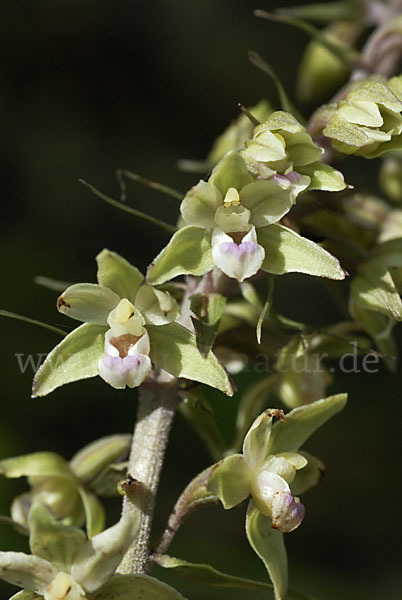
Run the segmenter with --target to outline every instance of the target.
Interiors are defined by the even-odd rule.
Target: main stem
[[[138,536],[123,558],[118,570],[122,574],[145,574],[149,569],[149,542],[156,495],[165,453],[168,437],[178,400],[177,393],[177,380],[163,381],[159,379],[144,383],[139,390],[139,404],[128,467],[127,484],[127,490],[123,503],[123,514],[139,513],[140,519],[140,527]]]

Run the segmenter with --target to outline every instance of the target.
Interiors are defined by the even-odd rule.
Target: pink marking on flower
[[[236,258],[241,258],[246,254],[250,254],[256,251],[258,247],[257,243],[250,241],[246,241],[238,245],[234,242],[225,242],[220,245],[220,248],[223,253],[228,253],[236,256]]]

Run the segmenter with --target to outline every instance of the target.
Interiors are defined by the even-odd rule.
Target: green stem
[[[124,557],[118,570],[122,574],[144,574],[150,570],[149,556],[150,552],[149,544],[156,494],[158,486],[170,429],[178,401],[177,390],[177,379],[164,380],[159,379],[144,383],[139,390],[139,405],[129,461],[127,481],[133,492],[127,491],[123,503],[123,514],[139,512],[140,516],[140,527],[138,536]]]

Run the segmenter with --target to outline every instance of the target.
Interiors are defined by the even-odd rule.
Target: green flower
[[[152,363],[176,377],[182,377],[208,384],[232,396],[233,387],[226,373],[211,351],[205,358],[198,352],[195,337],[192,333],[174,321],[179,315],[179,306],[168,292],[161,291],[146,283],[142,274],[119,255],[104,249],[97,257],[98,269],[98,284],[76,284],[69,287],[58,299],[57,306],[61,313],[85,323],[71,332],[48,356],[34,378],[33,397],[45,395],[63,384],[99,375],[115,389],[138,387],[150,373]]]
[[[345,99],[335,104],[323,108],[318,111],[317,116],[322,114],[327,122],[323,132],[326,137],[330,138],[335,148],[344,153],[361,155],[367,158],[373,158],[390,151],[402,148],[402,140],[401,136],[402,128],[402,77],[395,77],[384,83],[379,81],[367,80],[360,81],[353,85],[353,89],[347,95]]]
[[[302,125],[289,113],[279,111],[271,114],[267,120],[255,128],[253,138],[245,143],[247,149],[240,151],[249,171],[260,179],[273,181],[289,193],[291,199],[294,203],[298,195],[305,190],[316,190],[339,191],[346,188],[342,174],[331,167],[320,162],[320,158],[324,150],[315,143]]]
[[[293,202],[289,189],[285,189],[273,180],[257,180],[250,174],[240,153],[233,152],[227,154],[217,165],[208,181],[201,181],[187,193],[181,204],[181,214],[186,225],[176,232],[169,243],[156,258],[149,268],[147,275],[149,281],[154,284],[160,284],[178,275],[187,274],[202,275],[217,266],[229,277],[242,281],[261,270],[276,274],[299,272],[336,279],[343,279],[345,275],[336,258],[309,240],[302,237],[290,229],[279,224],[280,219],[291,209]]]
[[[103,530],[105,522],[104,509],[96,496],[110,496],[117,495],[117,483],[122,477],[122,469],[126,467],[126,462],[118,462],[128,454],[131,443],[131,435],[111,435],[93,442],[81,450],[68,462],[57,454],[50,452],[41,452],[0,460],[0,473],[9,478],[27,477],[31,490],[16,497],[11,505],[11,517],[16,522],[28,527],[28,516],[33,502],[39,502],[47,506],[55,517],[67,525],[81,525],[86,522],[88,536],[91,537]]]
[[[346,402],[346,395],[342,394],[317,401],[305,406],[296,408],[284,417],[282,411],[268,409],[257,418],[246,435],[243,446],[243,453],[230,455],[217,464],[211,475],[208,487],[221,501],[225,509],[230,509],[251,496],[247,514],[246,531],[250,544],[266,565],[274,586],[276,600],[282,600],[286,597],[287,581],[287,562],[283,539],[283,533],[291,531],[299,526],[304,516],[304,508],[297,497],[318,482],[322,468],[321,461],[304,452],[299,452],[300,448],[315,430],[343,408]],[[278,416],[280,420],[273,424],[273,418]]]

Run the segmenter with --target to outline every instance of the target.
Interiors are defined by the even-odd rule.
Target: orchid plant
[[[282,108],[274,111],[266,100],[243,112],[218,139],[204,162],[182,161],[183,168],[210,171],[184,195],[152,182],[153,187],[181,199],[176,228],[132,209],[133,213],[173,232],[170,241],[157,254],[145,275],[116,252],[104,248],[97,256],[97,283],[70,284],[55,301],[59,312],[81,324],[68,333],[57,328],[61,338],[35,374],[31,396],[43,397],[61,386],[97,376],[113,389],[138,388],[138,412],[133,435],[113,433],[84,447],[69,461],[50,451],[0,459],[0,473],[9,478],[26,477],[29,489],[12,502],[10,523],[29,536],[31,554],[9,551],[0,553],[0,578],[23,589],[11,598],[18,600],[154,600],[183,598],[181,593],[151,575],[154,564],[173,571],[201,585],[246,589],[249,597],[259,591],[276,600],[309,600],[309,591],[289,592],[284,536],[300,527],[307,510],[298,496],[318,484],[325,464],[302,447],[309,437],[345,406],[347,394],[330,395],[327,389],[335,380],[324,363],[356,348],[360,356],[370,352],[393,371],[397,352],[392,330],[402,318],[402,212],[390,203],[402,204],[402,76],[394,72],[401,53],[402,25],[399,2],[384,2],[384,11],[368,12],[359,2],[348,16],[348,35],[336,36],[340,7],[327,13],[325,5],[272,14],[257,10],[258,17],[283,21],[309,31],[313,39],[300,66],[311,93],[323,71],[322,61],[328,61],[328,87],[339,77],[339,63],[350,80],[305,122],[294,107],[268,63],[252,52],[251,61],[275,79]],[[253,581],[218,571],[210,564],[195,564],[166,554],[175,534],[189,513],[218,503],[228,510],[247,501],[246,534],[251,547],[266,567],[270,582]],[[210,450],[212,464],[194,477],[181,494],[158,543],[151,549],[150,540],[155,501],[170,428],[176,410],[180,410]],[[286,317],[274,300],[274,278],[295,272],[318,278],[321,284],[336,290],[345,319],[318,329]],[[236,392],[235,377],[263,353],[273,367],[261,377],[251,377],[241,397],[231,444],[226,443],[204,390],[232,397]],[[365,195],[346,183],[337,163],[352,153],[367,159],[385,156],[380,170],[380,185],[386,199]],[[101,497],[123,497],[122,517],[114,526],[107,528]],[[312,20],[318,11],[328,27],[321,31],[305,21],[311,10]],[[363,29],[374,24],[375,28],[361,48],[353,47]],[[122,205],[87,184],[97,195],[118,206]],[[2,316],[26,319],[4,310]]]

